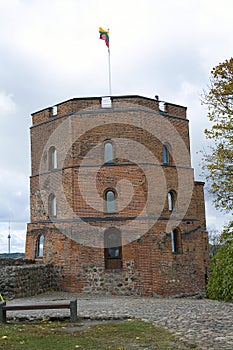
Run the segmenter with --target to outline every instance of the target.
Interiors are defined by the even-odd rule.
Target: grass
[[[39,323],[9,323],[0,327],[0,349],[3,350],[61,350],[101,350],[129,350],[140,349],[149,350],[153,349],[166,350],[183,350],[196,349],[195,345],[186,345],[175,338],[169,331],[155,327],[151,324],[138,320],[128,320],[120,322],[103,322],[94,326],[89,326],[83,329],[80,324],[71,324],[67,322],[44,321]]]

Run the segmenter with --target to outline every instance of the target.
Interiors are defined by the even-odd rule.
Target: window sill
[[[62,170],[62,168],[56,167],[58,168],[54,168],[48,169],[47,173],[48,172],[56,172]]]
[[[106,161],[102,164],[105,165],[111,165],[116,163],[112,160],[113,161]]]

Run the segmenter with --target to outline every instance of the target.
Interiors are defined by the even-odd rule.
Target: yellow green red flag
[[[108,48],[109,48],[109,31],[107,30],[102,29],[104,28],[99,27],[99,29],[100,39],[105,40],[105,43]]]

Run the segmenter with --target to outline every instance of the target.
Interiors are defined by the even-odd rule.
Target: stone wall
[[[24,259],[18,258],[20,259],[7,258],[4,258],[0,259],[0,267],[2,271],[2,267],[9,266],[21,266],[35,264],[36,262],[35,260],[29,259]]]
[[[106,271],[103,267],[95,265],[91,263],[87,264],[82,264],[82,271],[78,274],[77,279],[83,282],[84,285],[83,290],[84,293],[98,294],[102,294],[104,293],[114,295],[141,295],[140,286],[140,279],[136,270],[135,272],[134,261],[125,262],[125,270]]]
[[[12,259],[0,259],[0,292],[5,300],[7,299],[31,296],[51,290],[60,290],[60,286],[62,278],[61,267],[57,267],[51,264],[36,264],[32,261],[23,260],[19,259],[16,260]]]

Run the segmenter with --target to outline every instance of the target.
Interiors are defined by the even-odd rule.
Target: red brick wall
[[[186,107],[166,103],[165,112],[160,112],[158,101],[137,96],[125,96],[112,98],[112,109],[101,108],[101,98],[75,99],[59,104],[57,116],[51,116],[51,108],[33,114],[33,126],[31,130],[32,173],[31,180],[31,222],[28,226],[26,246],[26,258],[35,259],[36,241],[41,234],[45,236],[43,260],[63,266],[64,280],[63,289],[71,291],[102,292],[117,294],[151,295],[156,294],[166,295],[204,293],[206,272],[208,263],[206,241],[203,183],[194,182],[193,170],[190,166],[190,151],[188,122],[186,118]],[[118,227],[122,236],[122,269],[117,271],[106,270],[104,259],[104,231],[111,227]],[[106,213],[104,192],[108,189],[114,189],[116,193],[116,213]],[[58,158],[58,169],[48,171],[48,148],[56,145]],[[104,140],[112,140],[114,152],[114,162],[109,164],[104,164]],[[57,201],[57,216],[50,221],[48,209],[48,198],[50,193],[55,193]],[[179,252],[172,254],[171,229],[179,228]],[[163,144],[167,144],[171,152],[169,165],[163,165]],[[172,191],[175,195],[175,207],[171,213],[168,209],[167,191]]]

